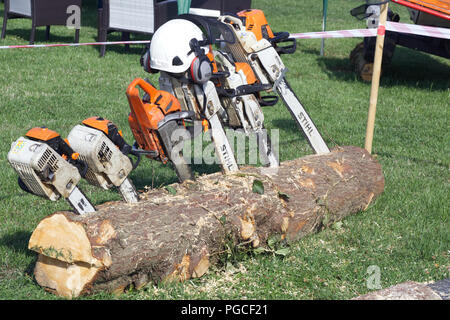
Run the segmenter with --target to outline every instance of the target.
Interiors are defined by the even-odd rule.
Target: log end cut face
[[[65,262],[39,254],[38,260],[36,264],[34,272],[36,281],[47,290],[61,296],[68,298],[78,297],[83,291],[85,291],[89,284],[93,282],[99,268],[88,264],[79,262],[73,263],[69,263]]]
[[[38,283],[45,288],[62,296],[71,298],[79,295],[93,280],[99,269],[104,268],[104,263],[93,256],[91,244],[81,223],[77,223],[69,220],[65,214],[54,214],[41,221],[41,222],[34,231],[29,242],[28,248],[39,253],[39,257],[35,267],[35,276]]]

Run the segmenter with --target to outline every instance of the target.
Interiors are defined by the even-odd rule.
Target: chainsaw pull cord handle
[[[258,101],[262,108],[263,107],[268,107],[273,106],[277,103],[279,99],[278,96],[274,95],[268,95],[264,96],[260,96],[258,100]]]

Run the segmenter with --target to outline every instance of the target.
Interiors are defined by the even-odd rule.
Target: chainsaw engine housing
[[[91,184],[105,189],[109,189],[113,186],[120,186],[132,170],[133,166],[130,159],[120,151],[118,147],[100,130],[80,125],[76,125],[71,131],[68,136],[68,140],[72,148],[80,154],[80,159],[87,163],[88,169],[85,178]]]
[[[21,137],[13,143],[7,157],[9,163],[18,174],[20,179],[33,194],[55,201],[61,197],[67,198],[71,193],[78,183],[81,177],[77,168],[66,161],[55,151],[45,143],[34,141]]]

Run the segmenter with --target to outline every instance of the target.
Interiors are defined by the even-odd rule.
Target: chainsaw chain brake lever
[[[269,84],[248,84],[246,85],[241,85],[234,89],[232,89],[218,88],[217,91],[219,95],[231,98],[244,95],[253,94],[263,91],[266,91],[272,89],[272,86]]]

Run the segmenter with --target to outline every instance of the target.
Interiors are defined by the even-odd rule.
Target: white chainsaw
[[[52,201],[55,201],[62,197],[68,201],[77,214],[84,214],[94,212],[95,208],[77,186],[81,178],[86,172],[87,166],[61,137],[59,134],[45,127],[37,127],[30,130],[25,137],[21,137],[13,143],[7,157],[8,161],[19,176],[19,185],[23,190],[35,195],[43,197]]]
[[[221,97],[222,102],[226,107],[229,119],[228,124],[232,127],[242,127],[246,135],[255,133],[258,139],[259,145],[259,150],[263,161],[263,165],[267,165],[270,167],[279,167],[279,161],[273,150],[270,140],[267,135],[264,128],[264,115],[255,94],[268,88],[267,87],[256,83],[256,79],[254,74],[249,65],[245,63],[236,63],[225,53],[218,50],[214,50],[215,62],[219,70],[228,72],[228,76],[222,78],[219,83],[224,83],[224,86],[215,86]],[[233,114],[236,119],[233,122]]]
[[[271,33],[262,11],[258,10],[247,10],[240,13],[242,17],[227,15],[220,16],[218,20],[225,24],[229,25],[229,30],[234,33],[236,41],[232,43],[230,42],[224,42],[224,50],[227,50],[233,57],[236,62],[244,62],[249,64],[258,78],[261,84],[267,84],[271,86],[273,91],[276,91],[303,132],[314,151],[319,154],[330,152],[322,137],[308,114],[298,98],[293,91],[285,77],[287,70],[280,57],[279,52],[291,53],[295,45],[286,50],[281,47],[276,47],[270,37],[264,37],[265,34]],[[247,29],[242,20],[250,17],[254,19],[254,23],[250,24],[251,30]],[[274,37],[285,38],[287,33],[282,33]],[[263,33],[257,38],[257,32]],[[257,18],[251,17],[253,12]]]
[[[138,165],[140,158],[139,154],[135,163],[128,156],[132,151],[131,146],[126,143],[116,125],[110,121],[99,117],[92,117],[82,121],[83,125],[76,125],[71,131],[68,136],[68,140],[72,148],[80,154],[80,158],[87,163],[88,167],[87,172],[84,178],[91,184],[106,190],[117,187],[124,200],[129,203],[135,203],[139,201],[137,192],[132,182],[128,177],[129,173]]]

